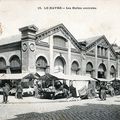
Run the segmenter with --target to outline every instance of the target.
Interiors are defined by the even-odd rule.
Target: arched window
[[[71,74],[76,74],[74,75],[78,74],[79,69],[79,65],[77,61],[75,61],[72,63],[71,70]]]
[[[106,78],[106,68],[104,64],[102,63],[101,63],[98,68],[98,78]]]
[[[6,62],[4,58],[2,56],[0,59],[0,73],[6,73]]]
[[[10,67],[11,73],[21,73],[21,64],[20,60],[18,56],[15,55],[11,57],[9,61],[10,61]]]
[[[65,61],[63,57],[57,57],[54,64],[54,72],[58,73],[59,72],[65,73]]]
[[[89,74],[92,78],[93,76],[93,66],[91,62],[88,62],[86,66],[86,74]]]
[[[110,71],[110,74],[111,78],[115,77],[116,71],[115,72],[115,68],[112,64]]]
[[[54,42],[54,46],[55,46],[64,47],[62,48],[66,47],[66,44],[67,40],[64,38],[60,36],[54,36],[53,38]]]
[[[46,73],[47,65],[47,61],[45,57],[42,56],[38,57],[38,58],[36,62],[36,68],[40,75],[44,75]]]

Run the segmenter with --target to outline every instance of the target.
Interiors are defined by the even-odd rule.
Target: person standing
[[[16,93],[17,91],[17,97],[18,99],[22,99],[22,95],[23,89],[21,85],[21,83],[19,83],[17,87]]]
[[[36,83],[34,85],[35,97],[36,98],[38,98],[39,94],[38,92],[39,92],[38,88],[39,90],[39,85],[37,80]]]
[[[3,88],[3,103],[7,103],[8,101],[8,99],[10,88],[9,86],[6,82],[5,85]]]
[[[105,82],[103,82],[100,87],[99,96],[101,100],[106,100],[106,87]]]

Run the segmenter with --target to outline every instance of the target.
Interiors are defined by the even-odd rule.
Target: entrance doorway
[[[106,68],[104,64],[102,62],[99,66],[98,71],[98,78],[106,78]]]

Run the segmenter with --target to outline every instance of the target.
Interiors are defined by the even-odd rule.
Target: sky
[[[33,24],[39,28],[39,30],[48,28],[54,26],[58,24],[63,23],[76,39],[83,39],[96,36],[105,35],[109,42],[118,44],[120,47],[120,0],[58,0],[7,0],[0,0],[0,38],[17,34],[20,34],[19,29],[20,28],[29,25]],[[62,7],[62,9],[48,9],[51,7]],[[82,9],[73,9],[73,7],[78,7]],[[68,7],[72,9],[67,9]],[[84,8],[89,7],[89,9]],[[90,8],[94,8],[95,9],[90,9]]]

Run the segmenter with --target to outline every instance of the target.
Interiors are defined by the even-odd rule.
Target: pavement
[[[8,103],[6,104],[21,104],[34,103],[45,103],[58,102],[62,102],[75,101],[79,101],[82,99],[78,98],[73,98],[73,97],[66,99],[68,98],[54,99],[56,100],[50,99],[44,99],[36,98],[33,96],[23,97],[23,99],[18,99],[14,97],[16,96],[9,96],[8,99]],[[4,104],[1,102],[3,101],[3,97],[4,96],[0,95],[0,104]]]
[[[53,100],[43,99],[39,99],[32,97],[25,97],[21,100],[16,99],[14,96],[9,96],[9,102],[6,104],[2,104],[2,96],[0,96],[0,120],[120,120],[120,96],[109,97],[109,95],[106,100],[107,101],[101,101],[99,98],[89,99],[82,100],[78,98],[60,99]]]

